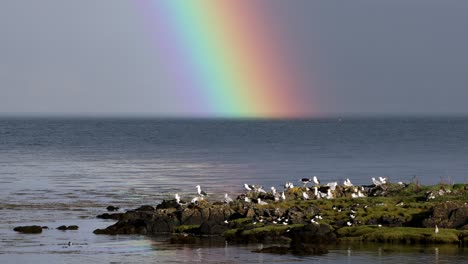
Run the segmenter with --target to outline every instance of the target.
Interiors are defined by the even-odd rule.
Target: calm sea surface
[[[95,215],[104,212],[106,206],[112,204],[127,210],[143,204],[155,204],[177,192],[184,198],[192,198],[196,192],[195,185],[200,184],[213,200],[220,199],[226,191],[233,196],[242,192],[243,183],[280,187],[287,181],[297,182],[299,178],[317,175],[322,182],[341,181],[349,177],[354,184],[371,184],[370,177],[387,176],[392,181],[419,181],[424,184],[434,184],[439,182],[464,183],[468,182],[468,118],[441,117],[437,118],[398,118],[326,119],[283,121],[116,119],[0,118],[0,263],[85,262],[188,262],[192,261],[237,263],[248,262],[307,262],[336,263],[362,262],[367,263],[413,262],[417,259],[424,259],[430,263],[448,263],[467,258],[467,252],[462,249],[439,247],[420,248],[410,251],[399,248],[367,247],[353,245],[335,248],[326,256],[307,258],[250,253],[257,245],[245,247],[222,245],[193,247],[171,246],[157,240],[138,236],[118,237],[94,236],[91,231],[114,223],[94,219]],[[14,226],[27,224],[47,225],[52,228],[39,235],[20,235],[11,230]],[[78,224],[81,230],[64,232],[53,229],[61,224]],[[75,245],[67,248],[68,241],[73,241]]]

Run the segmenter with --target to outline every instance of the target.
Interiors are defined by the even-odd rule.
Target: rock
[[[325,224],[311,224],[304,225],[304,227],[291,229],[287,236],[291,238],[293,244],[294,243],[319,244],[328,244],[336,241],[336,235],[330,226]]]
[[[68,226],[63,225],[56,228],[56,229],[64,231],[67,230],[77,230],[80,228],[76,225],[74,225]]]
[[[298,255],[319,255],[328,253],[328,249],[325,247],[321,245],[313,244],[308,244],[300,242],[299,242],[292,241],[289,249],[293,254]]]
[[[144,205],[136,209],[134,210],[136,211],[155,211],[155,208],[152,206],[148,205]]]
[[[105,208],[109,211],[117,211],[121,208],[117,207],[111,205]]]
[[[203,235],[220,235],[225,232],[228,228],[228,225],[222,221],[223,222],[216,221],[210,220],[212,221],[207,221],[202,223],[200,226],[200,233]]]
[[[194,236],[186,234],[182,234],[178,235],[174,235],[169,239],[169,243],[174,244],[192,244],[196,243],[197,239]]]
[[[124,214],[122,213],[113,213],[115,214],[103,213],[105,214],[98,215],[97,218],[103,219],[107,219],[120,220]]]
[[[463,227],[468,224],[468,205],[458,201],[449,201],[435,205],[431,216],[423,221],[423,227],[433,227],[437,225],[442,228],[453,228],[458,229]]]
[[[162,203],[156,206],[156,209],[161,209],[176,208],[176,209],[181,207],[182,206],[178,204],[176,200],[163,200]]]
[[[17,232],[29,234],[35,234],[42,233],[43,228],[41,226],[33,225],[31,226],[19,226],[14,228],[13,230]]]

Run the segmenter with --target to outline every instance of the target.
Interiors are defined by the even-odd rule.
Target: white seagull
[[[386,183],[387,179],[386,177],[379,177],[379,182],[380,180],[381,184],[386,184],[387,182]]]
[[[309,195],[305,192],[301,193],[303,194],[303,198],[306,200],[310,199],[309,198]]]
[[[373,176],[372,178],[371,178],[374,185],[376,186],[380,186],[382,183],[374,178]]]
[[[254,190],[254,187],[251,185],[244,183],[245,190],[246,188],[249,192],[250,191]]]
[[[352,187],[353,185],[348,177],[344,182],[344,184],[343,182],[344,186],[348,187]]]
[[[262,202],[260,198],[258,198],[257,201],[258,204],[261,205],[267,205],[268,203],[263,201]]]
[[[439,229],[437,225],[435,225],[435,228],[434,233],[437,234],[439,233]]]
[[[313,181],[315,185],[320,185],[320,182],[316,176],[313,176]]]
[[[201,190],[201,189],[200,185],[198,185],[196,186],[198,195],[202,197],[207,196],[207,193]]]
[[[233,202],[233,199],[231,197],[230,198],[226,192],[224,198],[224,203],[229,204],[227,203]]]

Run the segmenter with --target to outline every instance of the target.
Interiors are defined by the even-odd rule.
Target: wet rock
[[[325,224],[308,224],[300,228],[293,228],[288,232],[287,236],[291,238],[293,244],[294,243],[319,244],[326,244],[331,243],[336,241],[336,235],[330,226]]]
[[[289,250],[290,250],[292,254],[299,255],[320,255],[328,253],[328,249],[325,247],[321,245],[313,244],[308,244],[300,242],[294,241],[293,241],[290,246]]]
[[[111,205],[107,207],[106,206],[107,211],[117,211],[121,208],[117,207]]]
[[[63,225],[56,228],[57,229],[62,231],[69,230],[77,230],[80,228],[76,225],[72,225],[68,226]]]
[[[144,205],[136,209],[134,210],[136,211],[155,211],[155,208],[152,206],[148,205]]]
[[[103,213],[105,214],[98,215],[97,218],[104,219],[120,220],[124,214],[122,213],[113,213],[115,214]]]
[[[178,204],[176,200],[163,200],[162,203],[156,206],[156,209],[165,209],[174,208],[176,209],[181,207],[182,206]]]
[[[34,225],[30,226],[19,226],[14,228],[13,230],[17,232],[29,234],[35,234],[42,233],[42,229],[44,229],[40,226]]]
[[[169,239],[169,243],[174,244],[192,244],[196,243],[197,239],[194,236],[186,234],[177,234],[179,235],[174,235]]]
[[[203,222],[200,226],[200,233],[203,235],[220,235],[225,232],[228,228],[228,226],[226,223],[212,220],[211,221]]]

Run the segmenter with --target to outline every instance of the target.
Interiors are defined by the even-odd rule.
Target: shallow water
[[[411,253],[394,246],[390,250],[368,247],[335,248],[327,255],[307,258],[250,253],[260,245],[242,246],[193,247],[167,244],[157,240],[136,236],[94,236],[92,230],[109,225],[113,222],[94,219],[95,215],[105,213],[105,207],[110,204],[121,207],[121,211],[145,204],[154,205],[177,192],[186,200],[195,195],[195,185],[200,184],[209,195],[210,200],[219,200],[226,191],[233,196],[240,193],[244,182],[280,188],[285,181],[297,182],[299,178],[317,175],[323,182],[350,179],[356,184],[370,184],[370,177],[388,176],[391,181],[420,181],[426,185],[441,182],[466,182],[468,174],[468,118],[437,118],[333,119],[282,121],[174,120],[129,119],[36,119],[0,118],[0,263],[31,262],[47,263],[62,262],[70,263],[85,262],[223,262],[227,263],[264,262],[292,263],[299,262],[341,263],[358,262],[370,263],[409,262],[419,259],[432,263],[447,263],[466,258],[466,251],[432,247],[423,248],[411,247]],[[13,227],[28,224],[46,225],[52,228],[39,235],[23,235],[12,231]],[[54,228],[64,224],[77,224],[81,228],[77,231],[59,231]],[[70,247],[65,245],[69,240],[75,244]]]

